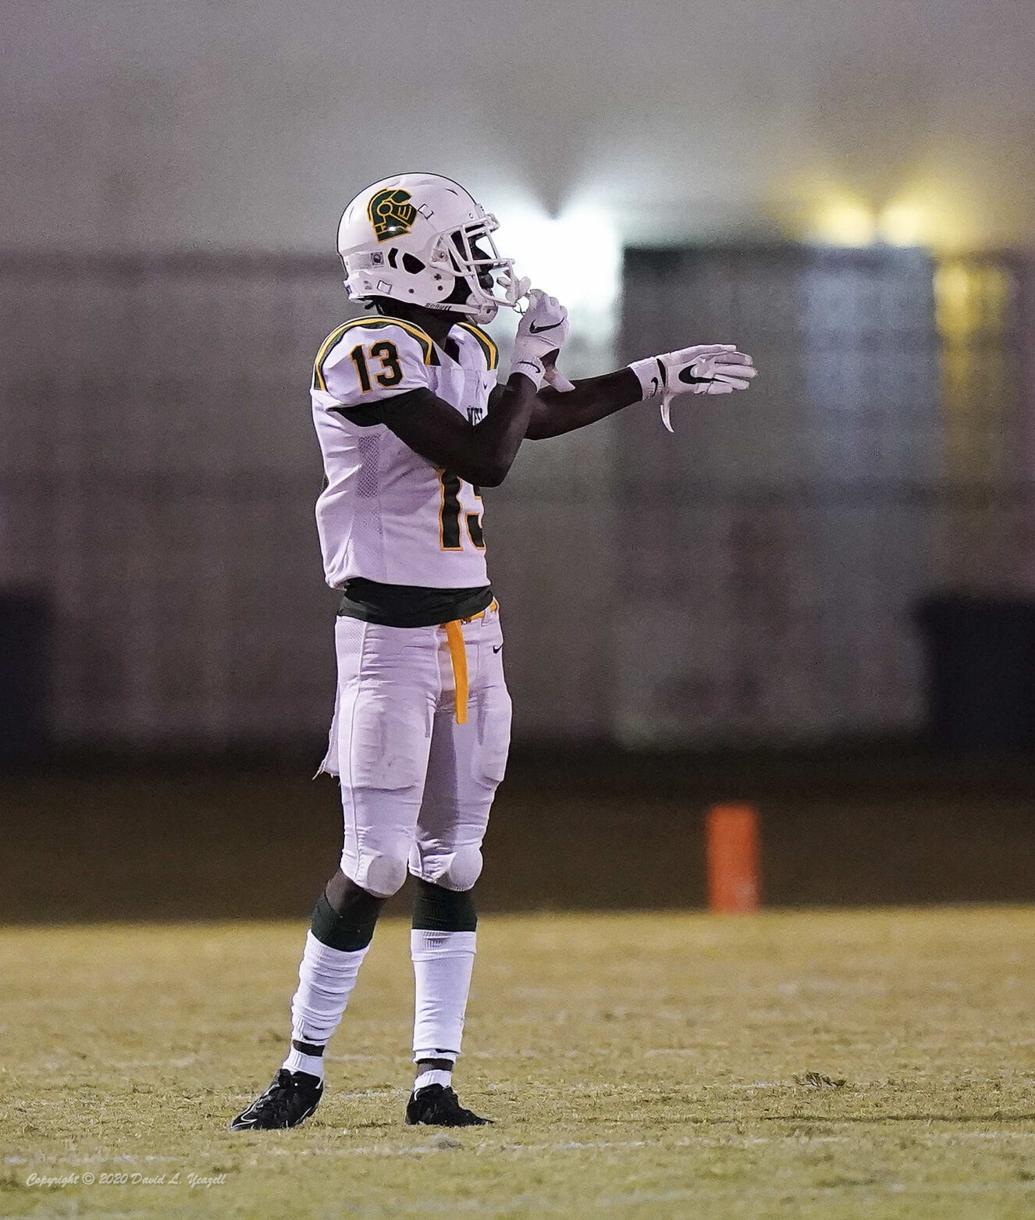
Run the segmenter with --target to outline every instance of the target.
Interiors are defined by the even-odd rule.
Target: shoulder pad
[[[370,315],[349,320],[334,329],[321,344],[314,363],[313,388],[326,391],[325,365],[332,352],[346,335],[354,331],[375,332],[390,329],[400,330],[419,345],[425,366],[438,363],[432,340],[423,330],[412,323],[404,320],[376,315]]]
[[[472,323],[462,321],[456,324],[476,339],[481,348],[486,361],[487,370],[495,370],[498,366],[498,347],[489,335],[483,330]]]

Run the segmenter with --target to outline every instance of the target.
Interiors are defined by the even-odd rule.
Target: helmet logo
[[[388,189],[377,192],[370,200],[367,209],[368,215],[378,241],[384,241],[390,237],[409,234],[417,214],[417,210],[410,202],[411,196],[407,191],[400,189]]]

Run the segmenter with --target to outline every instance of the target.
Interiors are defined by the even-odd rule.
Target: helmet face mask
[[[501,306],[517,309],[520,298],[507,289],[515,283],[513,260],[502,257],[491,235],[499,228],[495,217],[483,210],[464,188],[444,177],[427,174],[406,174],[377,182],[354,198],[344,211],[338,230],[338,250],[346,274],[345,289],[349,299],[386,298],[427,308],[460,314],[481,322],[491,322]],[[495,293],[497,285],[505,290],[503,296]]]

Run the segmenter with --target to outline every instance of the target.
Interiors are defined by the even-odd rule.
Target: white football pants
[[[454,664],[445,627],[393,628],[342,616],[336,619],[338,686],[328,752],[320,770],[340,776],[344,815],[343,873],[375,896],[390,896],[402,886],[407,872],[456,892],[472,888],[481,870],[481,847],[495,790],[503,778],[510,741],[511,703],[503,675],[502,632],[496,603],[482,614],[462,624],[468,688],[467,723],[457,724]]]

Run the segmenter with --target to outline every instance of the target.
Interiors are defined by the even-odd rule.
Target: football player
[[[349,203],[339,224],[338,241],[348,299],[366,303],[371,312],[337,326],[318,349],[311,388],[313,414],[327,478],[315,512],[327,582],[342,593],[336,623],[337,691],[328,751],[320,770],[340,777],[345,840],[340,864],[315,906],[293,998],[290,1049],[270,1086],[230,1123],[233,1130],[294,1127],[314,1112],[324,1091],[324,1049],[343,1016],[382,907],[410,875],[415,878],[411,945],[416,991],[413,1053],[417,1071],[405,1115],[407,1123],[465,1127],[488,1121],[462,1106],[450,1084],[461,1041],[476,944],[476,916],[472,893],[482,868],[481,847],[494,794],[505,773],[512,709],[504,679],[499,609],[487,576],[481,489],[502,483],[524,438],[547,438],[583,427],[641,400],[660,395],[666,412],[673,393],[727,393],[748,387],[755,372],[750,358],[725,344],[661,354],[571,385],[555,364],[568,334],[567,311],[557,299],[528,286],[494,244],[497,222],[458,183],[434,174],[404,174],[374,183]],[[483,329],[502,307],[523,310],[506,379],[498,386],[498,347]]]

